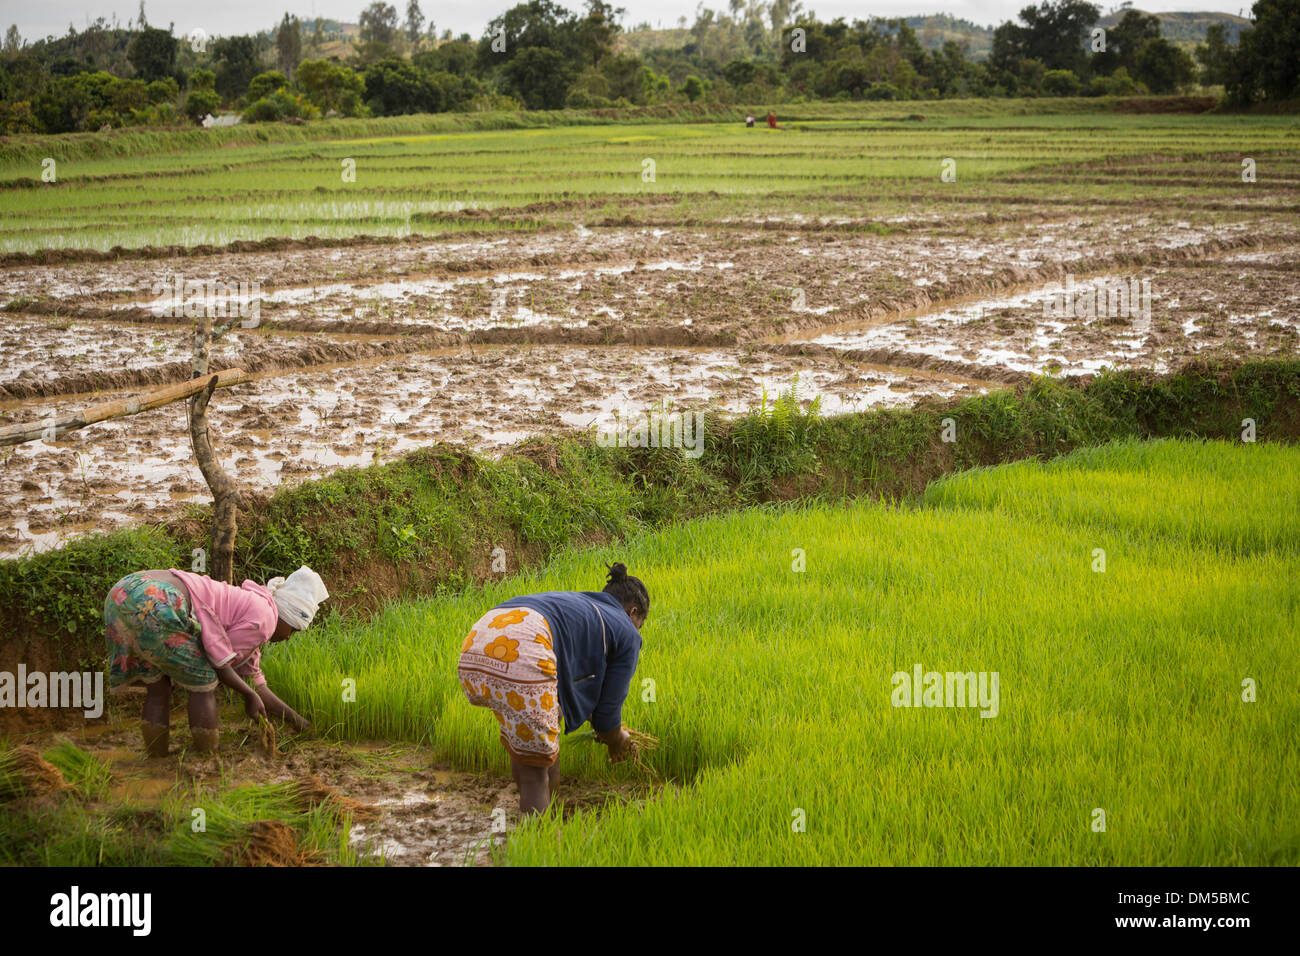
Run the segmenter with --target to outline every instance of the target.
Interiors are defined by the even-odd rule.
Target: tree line
[[[11,25],[0,51],[0,133],[53,133],[201,122],[207,115],[234,110],[247,122],[500,109],[592,109],[687,102],[762,105],[828,100],[1159,94],[1221,88],[1229,105],[1300,98],[1300,0],[1256,0],[1251,25],[1230,43],[1223,25],[1214,25],[1192,54],[1162,37],[1158,18],[1130,8],[1108,31],[1096,27],[1102,10],[1086,0],[1046,0],[996,28],[989,58],[973,60],[965,46],[952,40],[926,50],[903,18],[821,22],[796,0],[731,0],[725,13],[702,8],[681,42],[635,51],[620,43],[622,10],[602,0],[587,0],[579,13],[547,0],[519,3],[488,22],[481,36],[438,34],[415,0],[408,0],[403,18],[392,4],[373,1],[359,16],[359,31],[350,37],[341,23],[320,19],[304,22],[286,13],[276,28],[258,34],[223,37],[182,36],[147,22],[142,1],[138,19],[122,27],[101,19],[84,30],[26,44]]]

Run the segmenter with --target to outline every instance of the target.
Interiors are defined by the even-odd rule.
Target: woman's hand
[[[259,695],[254,690],[245,695],[245,713],[252,720],[257,721],[259,717],[266,715],[267,709],[265,704]]]
[[[635,744],[628,732],[626,727],[621,727],[616,731],[600,737],[607,746],[611,763],[620,763],[635,753]]]
[[[259,684],[255,689],[265,707],[268,717],[278,717],[290,723],[298,731],[310,730],[311,724],[276,696],[266,684]]]

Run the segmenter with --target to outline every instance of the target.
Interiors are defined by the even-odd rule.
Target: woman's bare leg
[[[169,749],[170,704],[171,682],[169,677],[163,676],[158,680],[146,686],[146,697],[142,712],[142,734],[145,748],[149,757],[166,757]]]
[[[511,755],[512,773],[520,792],[520,812],[525,815],[544,812],[549,804],[550,797],[549,788],[549,768],[532,766],[520,763]]]
[[[218,749],[219,733],[218,715],[215,692],[189,692],[188,697],[188,713],[192,739],[195,750],[202,753],[213,753]]]

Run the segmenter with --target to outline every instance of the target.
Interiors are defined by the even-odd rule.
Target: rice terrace
[[[0,136],[0,863],[21,866],[273,865],[1294,867],[1300,863],[1300,661],[1300,130],[1294,110],[1234,108],[1195,82],[1177,93],[696,101],[420,112],[199,126],[178,124]]]

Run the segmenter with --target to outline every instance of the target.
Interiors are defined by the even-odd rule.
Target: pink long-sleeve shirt
[[[193,611],[202,628],[201,640],[205,653],[214,667],[232,666],[235,671],[255,686],[267,683],[259,665],[261,648],[270,638],[277,625],[278,613],[269,591],[255,582],[246,579],[239,588],[202,575],[176,569],[171,569],[189,591]]]

